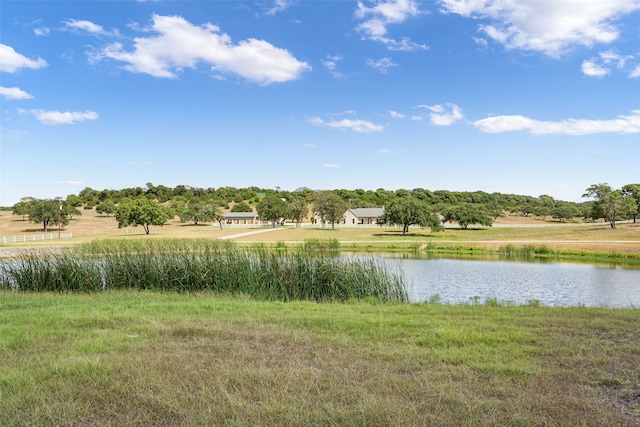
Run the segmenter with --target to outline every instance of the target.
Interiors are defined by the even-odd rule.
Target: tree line
[[[320,191],[303,188],[293,191],[274,189],[224,187],[205,189],[179,185],[173,188],[147,183],[145,187],[126,188],[121,190],[95,190],[88,187],[63,199],[43,199],[24,198],[12,207],[13,213],[27,218],[32,222],[42,224],[45,233],[51,225],[67,225],[74,215],[81,215],[81,209],[95,209],[96,213],[115,217],[120,227],[141,225],[148,235],[150,225],[162,225],[177,215],[182,222],[191,222],[195,225],[216,221],[222,228],[225,212],[257,212],[261,219],[276,225],[288,220],[299,225],[311,213],[310,220],[315,223],[335,225],[343,220],[345,212],[350,208],[384,207],[384,215],[377,220],[382,224],[402,225],[403,235],[412,226],[428,227],[435,231],[440,230],[443,222],[456,222],[464,229],[473,224],[491,226],[494,220],[506,213],[528,216],[550,217],[562,221],[580,218],[587,220],[605,219],[615,229],[616,221],[631,219],[635,222],[640,204],[640,184],[629,184],[615,190],[607,184],[595,184],[586,189],[583,197],[591,200],[579,203],[556,200],[547,194],[538,197],[477,191],[472,192],[432,191],[419,188],[411,190],[401,189],[393,191],[385,190],[344,189]]]

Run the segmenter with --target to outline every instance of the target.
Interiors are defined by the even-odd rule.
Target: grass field
[[[612,229],[605,223],[558,226],[557,222],[545,222],[538,218],[510,217],[498,219],[497,224],[521,225],[521,227],[496,227],[485,229],[471,229],[467,230],[451,229],[436,234],[419,228],[412,228],[406,237],[396,228],[340,228],[335,230],[318,228],[300,228],[286,227],[273,232],[254,234],[232,238],[239,242],[278,242],[299,243],[309,239],[339,239],[344,246],[355,245],[361,248],[415,248],[429,243],[446,246],[464,245],[471,247],[497,248],[510,243],[519,244],[541,244],[550,248],[625,253],[640,253],[640,224],[619,224],[618,228]],[[73,219],[62,233],[72,233],[74,237],[70,239],[52,240],[4,245],[0,247],[21,247],[62,246],[99,239],[129,238],[226,238],[246,233],[252,229],[226,228],[222,230],[217,226],[184,224],[174,219],[163,227],[152,227],[150,236],[146,236],[140,227],[119,229],[114,218],[97,215],[92,209]],[[0,211],[0,236],[30,236],[43,234],[40,225],[30,223],[5,211]],[[49,231],[57,237],[57,229]]]
[[[457,306],[364,303],[331,304],[258,302],[242,298],[215,297],[206,293],[114,292],[98,294],[15,293],[0,291],[0,426],[75,426],[220,425],[354,425],[377,426],[457,425],[640,426],[640,311],[632,310],[461,305]]]

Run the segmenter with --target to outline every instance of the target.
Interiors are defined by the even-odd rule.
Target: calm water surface
[[[427,300],[436,295],[442,303],[460,303],[481,302],[494,298],[502,303],[525,304],[535,300],[544,305],[553,306],[568,306],[629,307],[640,308],[640,269],[625,268],[605,265],[596,265],[553,262],[544,263],[513,261],[500,261],[448,259],[398,259],[387,261],[393,264],[397,262],[409,284],[409,293],[411,301],[420,302]]]

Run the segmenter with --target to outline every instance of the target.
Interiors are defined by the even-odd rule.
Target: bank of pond
[[[297,246],[255,244],[250,246],[240,246],[232,242],[206,239],[138,239],[134,240],[101,240],[88,243],[57,253],[34,251],[0,261],[0,288],[18,291],[77,292],[99,292],[122,289],[192,292],[208,291],[232,295],[246,295],[261,300],[284,301],[305,300],[322,302],[370,299],[383,302],[465,304],[529,304],[555,306],[640,307],[640,268],[632,265],[628,268],[609,263],[572,263],[552,261],[548,257],[536,258],[508,254],[501,257],[444,256],[426,252],[383,254],[342,253],[338,241],[309,240]]]

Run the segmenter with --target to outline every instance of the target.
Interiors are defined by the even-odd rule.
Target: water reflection
[[[537,262],[435,258],[436,259],[395,259],[386,261],[393,264],[398,263],[409,284],[410,299],[415,302],[425,301],[436,296],[443,303],[457,303],[483,302],[489,299],[495,299],[503,303],[526,304],[532,301],[539,301],[542,305],[559,306],[640,307],[640,270],[622,268],[614,266],[555,262]]]

